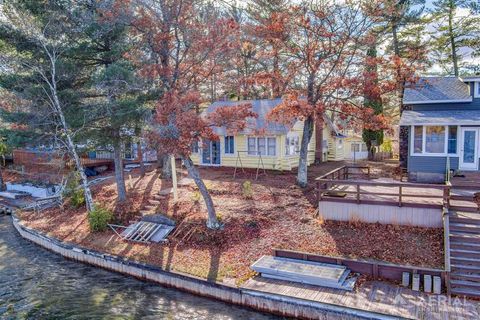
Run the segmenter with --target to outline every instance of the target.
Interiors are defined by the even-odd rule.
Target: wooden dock
[[[285,298],[332,305],[395,317],[410,319],[426,319],[430,320],[439,319],[480,319],[480,302],[460,298],[448,300],[447,296],[441,295],[432,295],[414,291],[384,282],[376,281],[368,282],[360,286],[357,290],[352,292],[279,280],[256,277],[249,280],[242,286],[242,290],[249,290],[281,296]]]

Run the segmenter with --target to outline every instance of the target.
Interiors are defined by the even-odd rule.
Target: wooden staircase
[[[450,264],[451,268],[450,279],[450,293],[456,295],[480,298],[480,213],[456,212],[454,211],[449,213],[449,220]]]

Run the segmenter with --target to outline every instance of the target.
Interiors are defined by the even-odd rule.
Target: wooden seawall
[[[188,275],[163,270],[157,267],[142,263],[131,261],[120,257],[97,252],[67,244],[46,236],[22,225],[16,216],[12,215],[14,227],[22,237],[40,246],[70,259],[135,277],[143,280],[150,281],[163,285],[201,296],[254,309],[258,311],[271,313],[287,317],[293,317],[303,319],[316,319],[325,318],[326,313],[336,313],[340,316],[364,318],[369,319],[397,319],[396,317],[355,309],[347,308],[330,304],[320,303],[273,294],[267,294],[263,292],[252,290],[247,290],[217,282],[211,282]]]

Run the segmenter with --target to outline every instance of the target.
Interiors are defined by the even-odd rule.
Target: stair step
[[[161,201],[152,199],[149,199],[148,202],[153,205],[156,205],[157,206],[161,204]]]
[[[452,272],[450,276],[451,279],[460,280],[464,280],[474,282],[479,282],[480,284],[480,272],[478,273],[470,273],[456,272]]]
[[[452,288],[450,292],[451,292],[451,294],[460,296],[475,297],[480,298],[480,290],[478,290],[471,288]]]
[[[463,257],[451,256],[450,261],[451,259],[451,263],[453,263],[458,262],[459,264],[466,265],[477,266],[480,272],[480,259]]]
[[[451,257],[457,257],[472,258],[476,258],[480,259],[480,251],[467,250],[461,249],[451,249],[450,252]]]
[[[480,225],[471,224],[465,223],[450,223],[450,229],[451,231],[455,231],[466,232],[476,234],[480,234]]]
[[[450,224],[455,223],[463,223],[473,225],[480,226],[480,219],[463,218],[457,218],[451,217],[449,220]]]
[[[449,215],[449,219],[450,223],[464,223],[476,225],[480,225],[480,214],[476,213],[466,212],[453,212]]]
[[[459,240],[455,241],[450,241],[450,248],[452,249],[456,249],[474,251],[478,251],[480,254],[480,243],[467,243],[460,241],[462,240]]]
[[[467,287],[480,289],[480,283],[478,282],[469,281],[461,280],[451,280],[450,283],[452,286],[453,287],[458,287],[465,288]]]
[[[452,272],[464,271],[465,272],[473,272],[475,273],[480,272],[480,268],[477,266],[468,265],[455,263],[452,263],[451,266]]]
[[[451,231],[450,234],[450,239],[459,240],[460,240],[463,242],[475,243],[479,243],[480,245],[480,234],[475,234],[462,232],[456,231]]]

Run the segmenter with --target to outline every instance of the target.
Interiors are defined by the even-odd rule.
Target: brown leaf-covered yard
[[[273,248],[289,249],[327,255],[381,260],[395,263],[434,267],[442,267],[442,231],[438,229],[346,222],[322,221],[314,217],[315,206],[313,185],[304,190],[295,186],[295,174],[290,172],[271,172],[255,181],[251,171],[233,180],[233,168],[202,168],[201,173],[212,195],[219,216],[224,224],[223,230],[215,231],[209,230],[204,226],[206,211],[192,181],[186,178],[185,170],[180,170],[179,202],[175,205],[172,196],[168,195],[161,200],[156,211],[167,215],[176,221],[181,230],[176,237],[171,237],[168,244],[142,244],[120,241],[111,230],[100,233],[90,233],[85,208],[73,209],[66,203],[63,209],[58,208],[46,210],[39,214],[26,212],[18,214],[26,225],[65,241],[101,251],[160,266],[165,269],[190,274],[207,279],[240,283],[253,274],[249,266],[262,255],[270,254]],[[127,221],[152,199],[154,194],[171,187],[171,182],[160,179],[158,172],[150,171],[143,179],[134,171],[127,175],[128,203],[116,205],[116,191],[113,178],[93,188],[95,201],[116,211],[118,216]],[[310,180],[332,169],[341,163],[330,163],[310,168]],[[252,181],[253,199],[246,199],[242,186],[245,180]],[[388,164],[376,164],[372,174],[388,174],[391,170]]]

